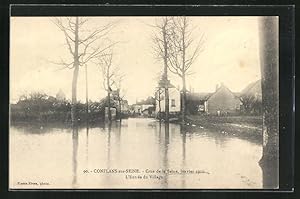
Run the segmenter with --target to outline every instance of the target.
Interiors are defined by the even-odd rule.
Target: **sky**
[[[250,83],[260,79],[258,24],[259,17],[190,17],[193,32],[192,36],[195,41],[199,40],[201,35],[204,34],[204,43],[203,50],[191,67],[192,75],[187,77],[187,88],[197,92],[214,92],[216,84],[223,83],[234,92],[239,92]],[[70,60],[70,55],[64,39],[64,35],[53,23],[50,17],[11,17],[10,26],[10,102],[15,103],[22,94],[28,94],[32,92],[43,92],[54,97],[60,89],[65,93],[67,98],[71,99],[72,69],[60,70],[61,66],[54,64],[62,59],[66,61]],[[155,31],[152,26],[159,17],[89,17],[88,27],[100,27],[111,21],[118,22],[106,39],[119,42],[114,48],[113,67],[118,68],[118,72],[124,75],[122,86],[126,98],[132,104],[153,95],[156,87],[158,78],[163,68],[163,62],[155,57],[153,53],[153,44],[151,39]],[[88,70],[88,83],[89,99],[96,102],[106,96],[103,86],[103,80],[100,66],[91,62],[87,64]],[[79,72],[78,83],[78,100],[85,102],[85,68],[81,67]],[[175,75],[169,72],[171,83],[177,87],[181,87],[181,80]]]

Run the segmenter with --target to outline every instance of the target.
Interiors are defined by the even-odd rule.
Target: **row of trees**
[[[116,71],[116,67],[113,66],[113,47],[119,42],[112,42],[108,36],[111,31],[115,26],[117,22],[110,22],[100,27],[93,27],[90,25],[86,25],[89,23],[90,19],[82,17],[67,17],[63,18],[54,18],[52,21],[64,35],[65,40],[68,50],[70,56],[68,60],[62,59],[58,62],[52,62],[63,67],[61,69],[69,69],[73,71],[72,90],[71,113],[72,123],[74,124],[77,120],[76,114],[77,92],[77,83],[79,71],[82,66],[86,66],[86,87],[87,85],[87,68],[88,64],[92,63],[97,65],[101,68],[103,76],[103,84],[104,88],[107,93],[108,105],[108,119],[111,120],[111,111],[110,113],[111,101],[110,99],[113,85],[118,93],[120,102],[124,96],[121,95],[121,84],[123,76],[117,75]],[[87,113],[88,111],[88,91],[86,94]]]
[[[98,65],[101,69],[103,76],[103,86],[107,94],[108,102],[108,119],[111,120],[110,102],[111,94],[114,90],[118,92],[120,104],[124,96],[120,93],[123,76],[117,74],[118,68],[113,65],[113,48],[117,42],[110,41],[108,35],[115,26],[117,22],[110,22],[100,27],[92,27],[87,25],[90,19],[81,17],[66,17],[64,18],[56,18],[51,21],[59,28],[63,34],[65,39],[67,48],[70,56],[68,60],[64,59],[54,63],[62,66],[62,69],[69,69],[73,71],[71,113],[72,123],[76,122],[76,116],[77,90],[77,83],[79,71],[82,66],[86,66],[86,75],[88,64],[92,63]],[[192,36],[193,28],[189,17],[163,17],[154,24],[155,33],[153,37],[154,46],[154,50],[157,58],[163,62],[164,71],[158,86],[164,89],[165,102],[166,122],[169,118],[169,94],[168,90],[170,83],[168,76],[168,70],[182,79],[182,92],[183,96],[182,103],[182,120],[185,120],[186,109],[185,105],[186,97],[186,77],[192,74],[191,67],[200,53],[203,49],[203,34],[199,36],[199,41],[195,41]],[[88,108],[88,93],[86,93],[87,97],[87,110]]]
[[[155,25],[153,25],[156,31],[153,37],[154,49],[156,56],[159,60],[163,61],[163,65],[164,71],[160,81],[159,82],[159,97],[161,93],[160,87],[164,89],[165,111],[165,119],[168,123],[169,119],[169,96],[168,89],[170,86],[170,82],[168,76],[168,71],[178,76],[182,81],[182,104],[181,108],[182,120],[184,123],[186,115],[186,92],[187,94],[186,84],[187,76],[193,74],[191,67],[199,55],[203,51],[204,43],[203,34],[199,36],[199,41],[195,40],[192,34],[194,27],[192,27],[190,18],[184,16],[180,17],[164,17],[159,20],[157,20]],[[160,97],[156,100],[161,101]]]

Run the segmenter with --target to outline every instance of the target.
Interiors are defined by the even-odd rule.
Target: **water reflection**
[[[120,158],[121,148],[121,140],[122,124],[122,120],[120,120],[116,122],[117,128],[116,126],[116,131],[115,135],[116,139],[116,143],[117,149],[116,154],[117,154],[115,158],[118,159]]]
[[[88,148],[89,144],[89,125],[87,122],[86,131],[86,146],[85,144],[86,152],[86,163],[88,166],[88,157],[89,149],[88,151],[89,147]]]
[[[180,127],[180,131],[182,139],[182,166],[181,166],[183,169],[186,168],[186,133],[183,129],[183,128],[182,124]],[[185,188],[186,187],[185,182],[185,174],[184,174],[182,175],[181,176],[181,187]]]
[[[163,157],[162,159],[163,165],[163,169],[165,169],[165,170],[169,168],[168,159],[168,155],[169,139],[169,123],[165,123],[164,126],[165,126],[164,131],[165,129],[164,134],[164,144],[162,149],[163,153]],[[164,188],[168,188],[168,177],[167,173],[165,173],[163,182],[163,186]]]
[[[108,122],[107,125],[107,134],[108,132],[107,141],[107,168],[111,168],[110,164],[111,160],[111,134],[112,122]]]
[[[11,176],[12,182],[16,182],[21,178],[30,178],[35,175],[41,179],[54,179],[51,188],[262,188],[262,173],[258,163],[261,156],[262,146],[258,144],[234,137],[227,137],[217,132],[172,124],[166,124],[150,119],[142,119],[138,118],[112,122],[97,126],[75,127],[71,130],[67,129],[49,128],[45,133],[43,128],[40,134],[37,129],[33,134],[28,128],[11,128],[10,143],[10,160],[12,161]],[[160,169],[178,170],[183,169],[200,170],[204,172],[196,175],[185,174],[181,175],[169,175],[165,173],[155,174],[163,177],[162,179],[134,180],[125,179],[123,174],[116,175],[101,173],[84,174],[82,170],[106,169],[112,168],[127,169],[137,168],[142,170],[149,169],[155,170]],[[68,148],[71,144],[72,151],[68,153]],[[60,184],[54,180],[60,178]],[[31,160],[38,161],[33,165]],[[54,171],[47,174],[46,170]],[[72,175],[67,175],[70,170]],[[33,171],[28,174],[28,170]],[[22,167],[18,167],[21,163]]]
[[[72,183],[72,187],[75,188],[77,187],[77,162],[78,146],[78,126],[76,125],[73,126],[72,137],[72,167],[73,165],[72,169],[73,177]]]

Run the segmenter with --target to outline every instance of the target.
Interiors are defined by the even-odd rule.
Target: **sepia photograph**
[[[69,16],[61,17],[51,16],[35,17],[10,16],[9,106],[9,188],[14,190],[23,189],[184,189],[279,189],[279,16],[117,16]]]

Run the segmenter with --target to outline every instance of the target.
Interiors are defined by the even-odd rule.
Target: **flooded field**
[[[180,189],[189,188],[193,189],[222,188],[262,188],[262,170],[258,163],[262,155],[262,145],[258,143],[221,133],[216,131],[194,127],[183,127],[177,124],[166,125],[153,119],[139,118],[130,118],[130,119],[114,122],[110,125],[105,124],[94,127],[64,128],[45,126],[10,126],[10,174],[10,188],[47,189],[51,188],[68,189],[78,188],[83,189],[119,189],[126,188],[149,189],[170,189],[175,188]]]

